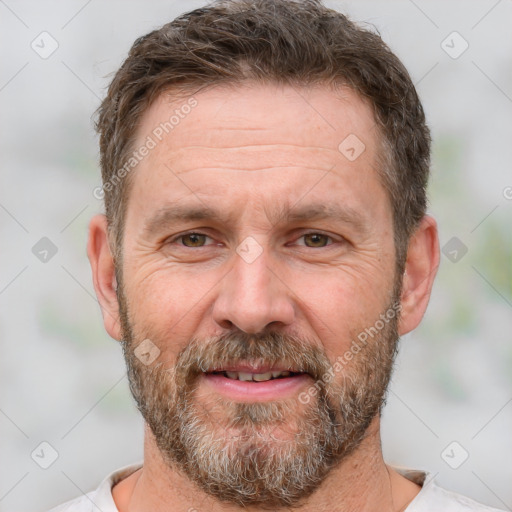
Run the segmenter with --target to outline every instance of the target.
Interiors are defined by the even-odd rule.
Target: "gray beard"
[[[299,337],[273,332],[261,335],[250,335],[241,331],[205,340],[193,339],[179,353],[173,366],[167,369],[157,361],[148,367],[138,360],[133,350],[142,338],[135,339],[122,291],[118,288],[123,334],[123,347],[131,391],[140,411],[151,430],[163,459],[171,469],[182,472],[203,491],[221,501],[246,507],[256,505],[264,509],[297,506],[317,489],[331,471],[361,444],[370,424],[383,406],[398,342],[398,315],[392,319],[328,382],[321,377],[333,367],[324,352],[317,344]],[[271,402],[244,403],[228,401],[221,398],[200,401],[197,384],[202,369],[242,360],[256,361],[262,359],[271,364],[280,361],[289,362],[312,376],[311,385],[315,384],[316,392],[306,404],[295,398]],[[169,342],[152,339],[158,347]]]

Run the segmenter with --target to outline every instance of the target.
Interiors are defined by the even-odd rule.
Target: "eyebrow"
[[[312,204],[286,210],[281,210],[279,218],[289,223],[293,223],[306,221],[327,220],[331,220],[340,221],[346,224],[351,224],[359,231],[367,231],[367,221],[360,212],[347,205],[335,204]]]
[[[149,235],[158,233],[178,222],[187,222],[201,220],[214,220],[222,222],[228,220],[214,210],[205,206],[196,206],[192,207],[181,205],[172,205],[172,206],[161,208],[151,217],[146,222],[144,228],[144,232]]]
[[[282,206],[274,207],[272,213],[266,212],[273,226],[285,223],[295,223],[308,221],[331,220],[339,221],[345,224],[353,225],[356,230],[364,233],[368,232],[368,222],[361,213],[346,205],[336,204],[310,204],[297,207]],[[159,233],[178,223],[206,220],[213,220],[223,224],[229,224],[240,215],[220,212],[206,206],[171,205],[160,209],[151,217],[147,220],[144,226],[144,234],[151,235]]]

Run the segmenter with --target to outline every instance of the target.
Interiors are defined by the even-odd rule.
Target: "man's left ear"
[[[401,310],[399,326],[399,334],[404,335],[417,327],[423,317],[427,307],[440,258],[437,224],[433,217],[424,216],[415,232],[412,236],[409,243],[402,288],[401,301]]]

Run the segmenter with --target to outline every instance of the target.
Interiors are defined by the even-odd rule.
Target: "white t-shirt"
[[[444,489],[438,486],[430,474],[422,471],[393,468],[398,472],[410,480],[422,486],[421,490],[403,512],[505,512],[494,508],[483,505],[471,499],[461,495]],[[119,469],[106,477],[97,489],[54,508],[47,512],[119,512],[112,497],[112,490],[113,486],[137,470],[141,468],[143,464],[136,464]]]

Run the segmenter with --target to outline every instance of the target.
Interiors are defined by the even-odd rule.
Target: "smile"
[[[297,395],[307,383],[311,384],[312,378],[308,373],[297,371],[293,368],[264,366],[254,367],[244,364],[240,364],[228,367],[214,368],[202,373],[202,382],[215,393],[223,395],[233,401],[245,402],[266,401],[287,398]]]
[[[228,371],[219,371],[212,374],[218,375],[222,375],[230,379],[244,381],[249,382],[247,381],[263,382],[271,380],[295,376],[300,374],[298,373],[287,371],[276,371],[261,373],[238,372]]]

